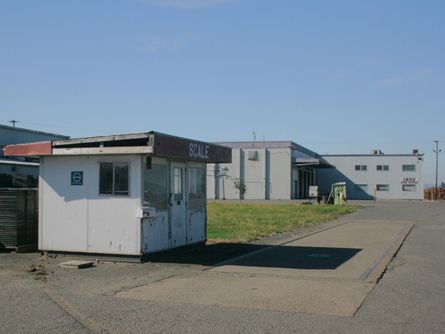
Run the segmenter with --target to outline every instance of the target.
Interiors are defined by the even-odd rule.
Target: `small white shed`
[[[6,146],[5,155],[40,156],[39,187],[39,249],[46,251],[138,256],[181,246],[206,242],[206,163],[231,162],[231,148],[159,133],[151,131],[146,133],[93,137]]]

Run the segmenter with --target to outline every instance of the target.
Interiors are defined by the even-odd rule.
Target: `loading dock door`
[[[172,241],[172,246],[175,247],[185,245],[187,241],[187,223],[185,193],[185,163],[173,162],[171,163],[170,178],[170,207],[171,213],[170,217],[171,221]]]

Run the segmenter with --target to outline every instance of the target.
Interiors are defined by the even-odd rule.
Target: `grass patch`
[[[335,219],[342,215],[354,212],[358,210],[358,206],[296,205],[241,204],[223,203],[208,203],[207,209],[208,219],[208,224],[207,231],[209,240],[240,242],[246,242],[274,234],[312,225],[316,223],[324,222]]]

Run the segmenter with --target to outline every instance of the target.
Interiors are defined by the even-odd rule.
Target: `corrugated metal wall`
[[[65,136],[34,131],[23,129],[18,128],[14,128],[2,126],[0,129],[0,144],[2,145],[13,144],[34,142],[50,140],[56,140],[60,139],[65,138]]]
[[[32,249],[37,247],[38,224],[37,203],[37,189],[0,189],[0,249],[3,248],[20,250],[20,248]]]

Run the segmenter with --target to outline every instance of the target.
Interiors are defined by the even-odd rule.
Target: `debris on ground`
[[[59,267],[68,268],[83,269],[93,267],[94,263],[93,261],[71,260],[73,261],[71,261],[63,262],[58,264]]]
[[[25,270],[30,273],[34,273],[36,279],[39,279],[44,278],[44,276],[48,274],[46,270],[45,265],[48,259],[48,255],[44,254],[38,258],[36,263],[31,265]]]

